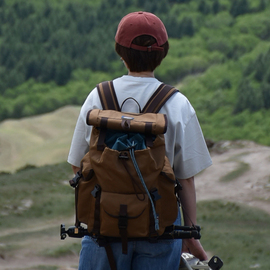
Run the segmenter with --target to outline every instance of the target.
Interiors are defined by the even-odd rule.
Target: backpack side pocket
[[[80,179],[78,186],[77,211],[78,220],[88,226],[88,228],[91,228],[93,220],[94,220],[94,215],[95,199],[92,195],[91,193],[96,185],[95,176],[93,172],[93,176],[89,179],[86,180],[83,178]]]
[[[169,161],[167,157],[165,157],[164,167],[163,167],[162,171],[159,176],[158,186],[158,190],[160,194],[161,198],[161,199],[156,201],[156,205],[157,213],[160,213],[160,233],[161,235],[164,231],[165,227],[172,225],[176,219],[178,214],[178,210],[179,206],[178,207],[177,199],[175,193],[175,184],[176,186],[175,176],[173,171],[170,165]]]

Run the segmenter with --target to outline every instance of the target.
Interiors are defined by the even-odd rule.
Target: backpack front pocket
[[[101,192],[100,209],[100,217],[101,221],[100,232],[101,235],[105,235],[113,237],[120,237],[120,229],[126,229],[128,237],[147,237],[149,232],[149,200],[147,194],[121,194],[105,192]]]

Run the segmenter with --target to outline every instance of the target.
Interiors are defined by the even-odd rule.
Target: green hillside
[[[39,166],[51,164],[55,164],[67,161],[68,152],[79,111],[79,106],[66,106],[52,113],[48,113],[38,116],[29,117],[18,120],[7,120],[0,123],[0,172],[14,172],[21,168],[31,165],[34,166]]]
[[[270,24],[269,16],[270,12],[269,0],[163,0],[156,1],[146,0],[102,0],[98,1],[66,0],[29,1],[17,0],[0,0],[0,121],[10,118],[18,118],[46,113],[66,105],[81,105],[88,93],[99,81],[111,79],[127,72],[114,51],[114,36],[119,20],[128,12],[142,10],[153,12],[163,20],[168,30],[170,46],[169,54],[156,72],[157,78],[169,84],[175,84],[190,100],[196,110],[206,138],[217,140],[232,140],[243,139],[252,140],[262,144],[270,145]]]

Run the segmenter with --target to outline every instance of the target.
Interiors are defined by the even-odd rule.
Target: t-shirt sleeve
[[[72,165],[77,166],[75,167],[80,167],[80,162],[89,149],[90,136],[92,129],[92,127],[87,125],[86,123],[86,119],[88,111],[92,109],[98,108],[102,108],[98,95],[97,89],[95,87],[88,96],[83,105],[81,109],[80,114],[77,121],[72,140],[68,157],[67,161]]]
[[[86,127],[84,122],[87,120],[82,118],[84,117],[80,114],[77,121],[73,136],[67,162],[77,167],[80,167],[80,162],[83,156],[87,153],[89,146],[86,139]]]
[[[175,150],[174,167],[175,174],[177,178],[182,179],[186,179],[196,175],[197,174],[211,165],[212,161],[207,147],[205,141],[202,131],[197,118],[196,114],[194,113],[186,124],[178,138],[176,138]]]

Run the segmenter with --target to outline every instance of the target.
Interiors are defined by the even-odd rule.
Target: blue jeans
[[[176,240],[161,240],[157,243],[150,243],[147,241],[134,241],[128,242],[128,254],[122,254],[122,243],[111,243],[111,245],[118,270],[148,270],[152,269],[157,270],[162,270],[166,269],[175,270],[179,270],[182,242],[181,238]],[[80,253],[79,270],[109,270],[110,268],[106,252],[104,247],[99,247],[95,241],[90,236],[85,236],[82,240],[82,248]],[[181,225],[180,212],[174,224]]]

